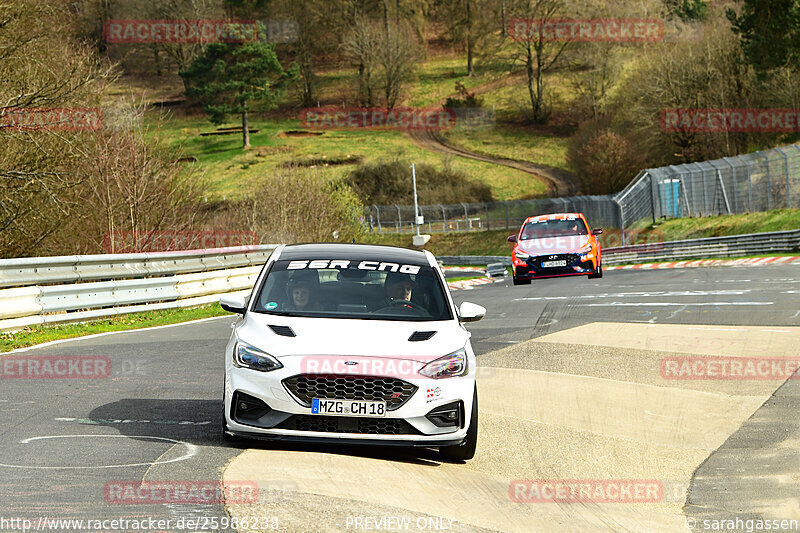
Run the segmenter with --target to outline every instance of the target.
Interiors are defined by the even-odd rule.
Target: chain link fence
[[[420,229],[426,232],[456,232],[478,230],[518,229],[526,218],[535,214],[541,214],[567,212],[583,212],[594,226],[620,227],[619,211],[615,204],[606,196],[577,196],[571,197],[494,202],[424,205],[419,206],[420,213],[424,218],[424,222]],[[365,219],[369,226],[369,230],[381,233],[415,232],[414,217],[414,205],[376,206],[365,207]]]
[[[582,196],[496,202],[424,205],[420,206],[420,214],[425,218],[421,230],[429,233],[501,229],[516,230],[526,218],[535,215],[566,212],[583,212],[592,227],[628,229],[644,221],[654,223],[659,219],[755,212],[781,208],[800,207],[800,145],[784,147],[710,161],[670,166],[644,170],[622,191],[616,195]],[[365,207],[364,217],[370,231],[382,233],[415,232],[413,205],[373,206]]]
[[[800,207],[800,147],[793,145],[785,147],[715,160],[644,170],[622,191],[615,196],[621,210],[622,227],[627,228],[643,220],[650,220],[715,215],[765,211],[778,208]]]

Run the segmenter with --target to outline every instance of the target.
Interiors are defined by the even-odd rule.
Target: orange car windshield
[[[588,231],[585,224],[582,219],[575,219],[573,220],[553,220],[533,221],[526,223],[521,234],[521,240],[539,239],[544,238],[572,235],[587,235]]]

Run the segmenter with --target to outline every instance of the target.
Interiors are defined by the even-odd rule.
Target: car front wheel
[[[602,264],[598,263],[597,267],[593,273],[589,274],[588,279],[593,279],[602,278],[603,276]]]

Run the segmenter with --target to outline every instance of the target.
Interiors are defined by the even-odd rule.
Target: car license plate
[[[566,265],[566,260],[559,260],[555,261],[545,261],[541,263],[542,268],[561,267],[565,267]]]
[[[386,409],[386,403],[381,401],[369,401],[326,399],[313,398],[312,401],[312,414],[347,416],[370,417],[385,417]]]

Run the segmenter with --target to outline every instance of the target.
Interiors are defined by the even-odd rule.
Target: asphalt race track
[[[644,271],[609,271],[599,281],[580,278],[541,280],[518,288],[505,281],[453,293],[457,302],[472,301],[489,309],[485,320],[469,325],[479,363],[480,430],[477,456],[466,464],[441,463],[435,450],[412,452],[367,448],[258,444],[236,449],[220,441],[223,348],[230,334],[230,317],[154,329],[111,334],[30,349],[7,357],[92,356],[110,362],[110,371],[95,379],[13,379],[4,374],[0,384],[0,531],[22,531],[21,518],[30,520],[29,528],[45,529],[39,518],[91,520],[171,520],[148,531],[235,531],[221,526],[233,517],[247,524],[238,531],[716,531],[706,526],[716,520],[742,520],[725,531],[747,531],[746,520],[800,520],[800,388],[794,379],[673,379],[663,373],[665,360],[695,357],[769,358],[797,357],[800,344],[800,263],[776,266],[702,268]],[[124,500],[113,488],[137,483],[220,482],[227,486],[258,486],[256,500],[163,502],[152,499]],[[535,501],[524,480],[548,480],[554,485],[580,482],[594,487],[628,483],[659,487],[656,499],[614,502],[611,492],[580,501]],[[70,531],[62,524],[53,531]]]

